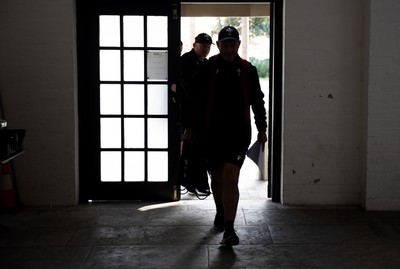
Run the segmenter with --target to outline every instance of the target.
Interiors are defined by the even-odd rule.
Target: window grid
[[[147,36],[146,32],[147,26],[147,16],[143,16],[143,40],[144,42],[143,47],[133,47],[125,46],[124,41],[124,15],[119,15],[119,46],[99,46],[99,52],[102,50],[119,50],[120,60],[120,78],[118,81],[102,80],[100,78],[99,87],[100,89],[100,84],[116,84],[120,85],[120,115],[100,114],[99,119],[114,118],[120,119],[120,138],[121,142],[120,147],[114,148],[101,148],[99,153],[106,152],[120,152],[121,175],[120,176],[121,182],[125,182],[125,152],[144,152],[144,177],[143,182],[147,182],[149,175],[148,166],[149,168],[149,152],[168,152],[168,144],[166,148],[148,148],[149,127],[148,120],[153,118],[156,119],[166,119],[168,125],[168,115],[149,115],[147,107],[148,101],[148,84],[165,84],[165,82],[149,82],[147,78],[148,62],[145,53],[147,49]],[[125,85],[135,85],[133,84],[144,85],[144,91],[143,102],[144,108],[143,115],[125,115]],[[136,118],[144,120],[144,148],[125,148],[125,118]],[[125,81],[125,52],[131,50],[142,51],[143,53],[144,69],[142,81]],[[152,50],[157,49],[167,50],[165,48],[152,48]],[[109,181],[105,179],[104,181]]]

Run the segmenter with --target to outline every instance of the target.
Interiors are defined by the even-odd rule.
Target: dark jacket
[[[258,131],[266,131],[267,126],[266,121],[266,112],[263,99],[264,95],[260,87],[257,69],[249,62],[237,56],[233,62],[229,63],[225,61],[218,55],[210,58],[206,64],[201,66],[192,79],[190,85],[190,95],[185,118],[183,124],[185,128],[194,130],[208,152],[215,150],[228,150],[235,153],[242,154],[246,152],[249,146],[251,139],[251,119],[250,106],[253,111],[255,119],[255,123]]]
[[[181,121],[185,121],[186,113],[188,110],[187,106],[189,102],[188,99],[189,99],[190,83],[193,79],[193,77],[200,65],[204,63],[209,60],[200,61],[198,56],[193,47],[190,51],[182,55],[180,59],[180,76],[179,99],[179,103],[180,109]]]
[[[191,80],[193,76],[193,75],[198,67],[202,62],[199,59],[193,47],[190,51],[182,55],[180,59],[181,61],[181,84],[182,88],[187,88],[188,84]]]

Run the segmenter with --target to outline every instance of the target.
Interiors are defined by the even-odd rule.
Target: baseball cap
[[[205,33],[201,33],[195,37],[195,43],[206,44],[213,44],[212,42],[212,38],[207,34]]]
[[[238,30],[235,27],[231,26],[225,26],[225,27],[221,29],[218,35],[218,41],[222,41],[231,39],[232,40],[240,41],[239,36]]]

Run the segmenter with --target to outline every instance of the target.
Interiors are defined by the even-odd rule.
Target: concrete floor
[[[348,268],[361,269],[372,268],[383,269],[400,268],[400,212],[366,212],[360,208],[350,207],[317,208],[286,206],[274,203],[265,198],[266,182],[257,180],[240,181],[241,196],[236,224],[236,229],[241,241],[240,245],[229,248],[219,246],[222,234],[214,231],[212,225],[215,212],[212,197],[201,200],[187,194],[179,202],[165,203],[140,202],[110,203],[93,203],[73,207],[51,208],[24,208],[17,213],[7,214],[0,214],[0,223],[3,227],[0,232],[0,268],[33,268],[71,269],[86,268],[186,268],[269,268],[294,269],[317,268],[339,269]]]

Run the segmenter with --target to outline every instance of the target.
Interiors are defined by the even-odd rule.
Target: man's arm
[[[256,67],[252,67],[250,74],[251,90],[252,110],[254,114],[255,123],[258,130],[258,134],[257,139],[262,145],[262,151],[264,152],[265,148],[265,144],[267,141],[267,136],[266,132],[267,128],[267,121],[265,105],[264,96],[259,82],[259,78]]]

